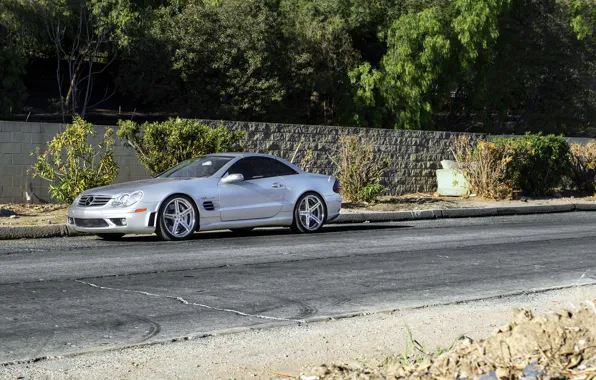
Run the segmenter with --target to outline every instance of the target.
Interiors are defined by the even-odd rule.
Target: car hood
[[[83,195],[88,195],[90,194],[114,196],[125,193],[130,193],[136,191],[147,191],[157,187],[170,186],[174,183],[191,180],[198,181],[206,179],[207,178],[153,178],[149,179],[127,182],[101,187],[90,189],[83,192]]]

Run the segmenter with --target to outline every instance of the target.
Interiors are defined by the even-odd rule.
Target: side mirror
[[[230,184],[244,181],[244,178],[242,174],[230,174],[223,178],[222,177],[221,183],[224,184]]]

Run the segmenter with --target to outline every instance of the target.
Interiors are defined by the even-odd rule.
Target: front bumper
[[[150,234],[155,232],[155,222],[158,205],[158,203],[139,202],[132,206],[127,208],[119,208],[108,205],[100,207],[83,207],[73,204],[68,210],[68,217],[67,221],[68,225],[73,227],[76,231],[88,233],[112,233],[135,234]],[[146,209],[138,212],[135,211]]]

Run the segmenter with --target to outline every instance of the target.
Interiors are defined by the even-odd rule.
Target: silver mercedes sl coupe
[[[190,238],[194,232],[227,229],[243,235],[256,227],[287,226],[297,233],[317,232],[327,222],[339,217],[342,199],[339,193],[340,185],[337,179],[331,176],[307,173],[283,159],[271,155],[242,153],[207,155],[185,161],[151,179],[129,182],[86,190],[75,199],[68,211],[68,223],[78,231],[92,233],[106,240],[116,240],[127,234],[148,234],[155,233],[164,240],[182,240]]]

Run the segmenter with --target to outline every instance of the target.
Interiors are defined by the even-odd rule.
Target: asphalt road
[[[153,237],[128,237],[119,242],[106,242],[93,238],[64,238],[0,242],[0,363],[95,350],[101,348],[201,335],[223,330],[293,323],[349,313],[440,304],[596,282],[596,213],[575,213],[565,214],[426,221],[403,223],[329,226],[317,235],[293,235],[283,229],[256,230],[250,237],[236,237],[227,232],[197,234],[194,240],[180,243],[162,242]]]

